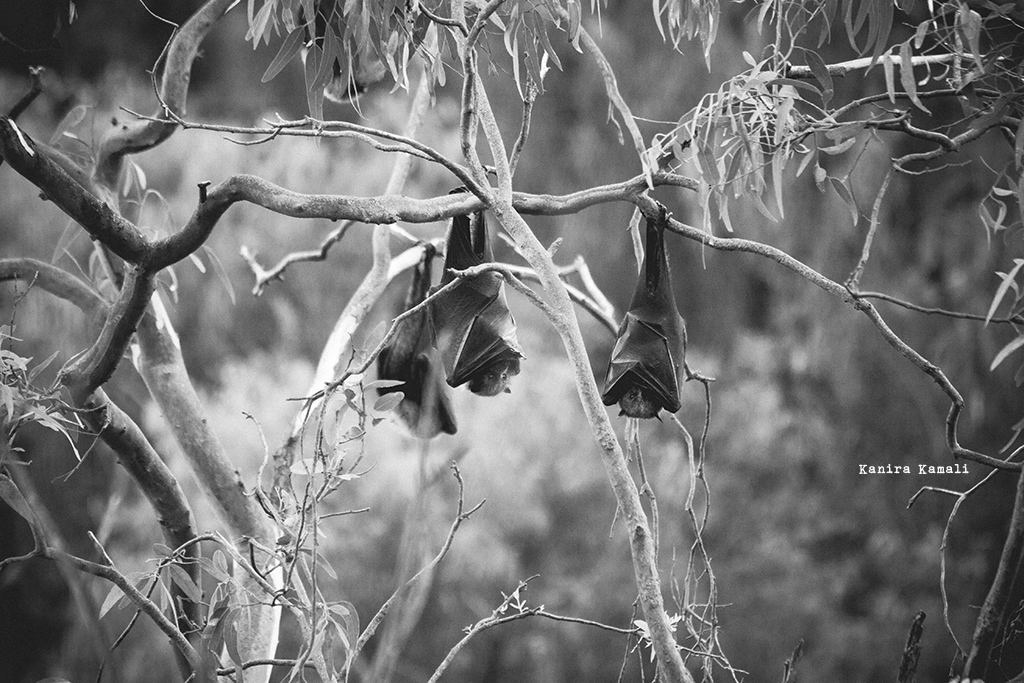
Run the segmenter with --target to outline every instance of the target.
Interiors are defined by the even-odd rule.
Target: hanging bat
[[[517,340],[515,323],[505,300],[501,278],[497,273],[488,272],[464,280],[452,290],[432,302],[431,313],[435,345],[440,350],[448,384],[453,387],[468,383],[469,390],[479,395],[492,396],[508,391],[509,378],[520,373],[520,359],[525,357]],[[461,270],[493,260],[483,211],[472,214],[453,217],[448,234],[442,286],[455,279],[450,270]]]
[[[619,404],[621,413],[629,417],[644,418],[656,417],[661,408],[675,414],[680,408],[679,387],[685,352],[685,326],[675,304],[664,241],[664,230],[667,219],[666,209],[662,207],[658,221],[646,220],[646,253],[643,266],[644,274],[638,281],[629,309],[620,327],[609,364],[602,398],[605,405]]]
[[[413,434],[421,438],[432,438],[440,433],[455,434],[457,427],[448,389],[443,380],[436,352],[432,345],[428,310],[425,308],[401,322],[394,338],[380,353],[377,360],[378,378],[402,381],[403,385],[378,389],[380,395],[400,391],[405,395],[396,410],[400,418]],[[427,244],[422,260],[415,269],[403,312],[424,301],[430,287],[432,261],[435,253],[433,246]]]

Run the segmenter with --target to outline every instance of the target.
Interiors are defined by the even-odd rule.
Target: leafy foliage
[[[813,163],[815,181],[828,184],[849,206],[855,223],[860,213],[847,184],[849,172],[839,178],[827,176],[820,154],[857,157],[865,145],[881,138],[873,131],[899,131],[932,143],[935,149],[896,160],[897,167],[912,170],[959,148],[991,130],[1005,133],[1013,142],[1012,166],[1020,173],[1024,131],[1020,123],[1024,93],[1016,84],[1024,73],[1024,57],[1014,49],[1014,24],[1020,12],[1011,5],[989,6],[984,15],[960,3],[929,3],[927,16],[917,22],[914,33],[896,44],[888,44],[893,16],[893,3],[887,0],[861,2],[829,0],[819,3],[764,2],[759,19],[763,28],[775,31],[775,39],[759,61],[745,52],[749,69],[731,79],[680,119],[675,131],[654,141],[655,157],[678,163],[690,157],[709,190],[702,207],[717,205],[717,212],[705,211],[705,227],[710,229],[709,217],[716,214],[731,231],[728,203],[738,197],[752,200],[765,215],[772,216],[762,198],[770,188],[778,218],[784,214],[782,188],[786,165],[795,158],[799,159],[796,176]],[[835,76],[881,64],[885,77],[885,91],[844,102],[835,102]],[[837,31],[836,16],[838,12],[853,51],[851,60],[827,65],[823,55],[815,50],[811,27],[820,24],[819,46]],[[931,113],[923,101],[934,98],[960,98],[963,116],[925,131],[914,120]],[[1006,177],[1000,194],[1013,193],[1019,198],[1019,185]],[[866,25],[865,44],[857,43]],[[992,226],[1002,224],[988,213]],[[794,67],[793,59],[805,63]]]
[[[46,359],[33,365],[32,358],[23,357],[9,348],[10,342],[15,340],[8,325],[0,328],[0,424],[4,432],[3,437],[9,444],[19,429],[28,424],[36,424],[63,436],[80,459],[74,435],[84,427],[62,398],[62,388],[58,383],[48,389],[39,388],[34,383],[42,372],[54,361],[59,352],[55,352]]]

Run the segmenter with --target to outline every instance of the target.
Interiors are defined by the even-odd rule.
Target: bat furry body
[[[619,329],[607,372],[603,401],[607,406],[619,403],[622,413],[630,417],[645,418],[656,417],[661,408],[675,414],[680,408],[679,387],[685,352],[685,327],[675,302],[664,243],[664,208],[660,220],[646,222],[646,251],[643,268],[644,274],[638,281],[629,309]]]
[[[480,395],[491,396],[508,391],[508,379],[520,372],[520,359],[525,358],[516,336],[516,326],[505,299],[501,277],[494,272],[487,272],[464,280],[451,291],[432,302],[431,314],[434,342],[440,352],[448,384],[454,388],[468,383],[470,390]],[[449,270],[463,270],[493,260],[483,212],[453,217],[449,231],[441,287],[456,278]]]

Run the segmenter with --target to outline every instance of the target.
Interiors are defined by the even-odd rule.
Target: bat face
[[[379,378],[402,381],[403,385],[378,390],[381,395],[398,391],[403,392],[404,397],[396,410],[401,420],[416,437],[431,438],[441,433],[456,434],[457,427],[448,388],[443,379],[436,350],[433,347],[427,310],[422,311],[403,321],[394,338],[381,352],[377,360]],[[404,310],[408,310],[423,301],[430,286],[431,264],[434,255],[432,247],[425,250],[424,259],[416,269]]]
[[[448,384],[457,387],[467,383],[472,392],[485,396],[493,396],[507,391],[509,379],[520,372],[520,360],[524,357],[516,335],[515,323],[505,300],[501,278],[495,273],[485,273],[464,280],[454,289],[432,302],[431,315],[434,343],[440,352]],[[457,216],[453,218],[449,232],[442,286],[455,278],[447,270],[461,270],[493,260],[483,212],[467,216]]]
[[[607,372],[603,400],[605,405],[619,404],[621,413],[629,417],[646,418],[656,417],[661,408],[673,413],[680,409],[679,386],[685,351],[685,330],[683,321],[677,310],[672,289],[664,246],[663,225],[647,221],[647,251],[644,264],[644,277],[639,279],[628,311],[620,327]]]

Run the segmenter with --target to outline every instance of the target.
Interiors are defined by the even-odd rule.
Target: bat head
[[[511,393],[508,385],[511,377],[520,374],[520,359],[516,357],[499,359],[476,372],[469,380],[468,387],[473,393],[483,396],[495,396],[501,393]]]
[[[653,392],[635,384],[625,392],[619,400],[620,414],[628,417],[645,419],[657,417],[662,407],[663,400]]]

